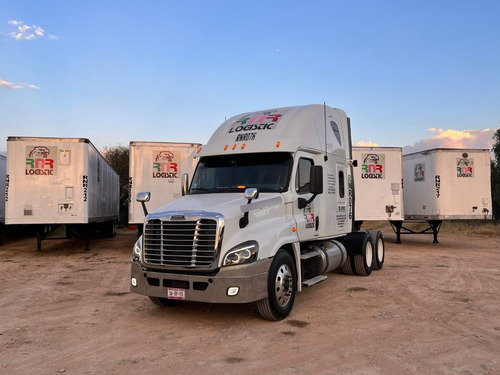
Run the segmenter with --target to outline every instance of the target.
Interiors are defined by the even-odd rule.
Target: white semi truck
[[[350,122],[344,111],[321,105],[306,105],[246,113],[229,118],[217,129],[206,144],[197,150],[198,163],[190,184],[184,177],[183,197],[167,204],[146,216],[143,234],[133,248],[130,291],[147,296],[157,305],[168,306],[184,300],[212,303],[256,303],[260,315],[266,320],[282,320],[291,312],[296,292],[324,280],[329,272],[340,269],[349,274],[368,275],[375,269],[381,269],[384,259],[384,246],[381,231],[354,232],[354,198]],[[136,198],[146,206],[151,194],[143,192]]]
[[[187,173],[191,176],[196,166],[196,159],[192,156],[201,144],[195,143],[157,142],[141,141],[131,141],[129,149],[129,224],[139,225],[139,234],[141,234],[145,216],[140,203],[135,200],[137,192],[150,191],[151,198],[147,208],[152,211],[173,200],[178,199],[182,196],[181,181],[182,174]]]
[[[117,220],[119,216],[119,177],[105,159],[87,138],[25,137],[7,137],[7,185],[5,190],[6,212],[6,225],[36,225],[38,229],[37,250],[40,251],[42,241],[54,226],[65,224],[67,236],[80,236],[86,238],[86,249],[88,249],[89,230],[98,230],[109,236],[114,236]]]

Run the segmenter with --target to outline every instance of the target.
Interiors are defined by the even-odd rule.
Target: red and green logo
[[[414,181],[425,181],[425,163],[419,163],[414,165]]]
[[[363,160],[361,167],[361,179],[385,179],[385,154],[377,154],[371,153],[369,154],[362,154],[361,157]]]
[[[180,166],[177,161],[181,159],[176,153],[169,151],[163,151],[157,152],[157,151],[153,153],[153,178],[165,178],[171,180],[172,183],[174,179],[179,178],[180,174]]]
[[[457,177],[461,178],[464,177],[474,177],[474,163],[472,158],[468,158],[468,154],[466,153],[462,153],[462,158],[458,158],[456,159],[457,163],[457,168],[456,166],[457,173]]]
[[[37,146],[26,146],[26,156],[25,175],[56,175],[57,170],[57,166],[55,161],[58,150],[57,147]]]

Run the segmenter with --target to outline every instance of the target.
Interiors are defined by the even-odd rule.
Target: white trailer
[[[0,199],[0,224],[4,224],[5,222],[5,198],[6,176],[6,156],[2,155],[0,155],[0,191],[2,195],[2,199]]]
[[[492,211],[490,176],[490,151],[486,149],[471,149],[437,148],[403,155],[403,183],[405,211],[404,216],[405,221],[416,220],[423,220],[428,222],[434,234],[434,242],[437,242],[437,235],[443,220],[482,219],[492,219]]]
[[[353,159],[358,162],[354,170],[355,212],[355,219],[358,227],[361,227],[362,221],[385,220],[403,220],[402,175],[402,149],[399,147],[353,147]]]
[[[256,302],[258,311],[265,320],[281,320],[291,313],[296,293],[325,279],[330,271],[341,270],[345,273],[366,276],[381,268],[384,260],[383,238],[380,231],[354,231],[354,207],[350,121],[344,111],[321,105],[306,105],[244,113],[228,119],[215,130],[208,143],[197,150],[198,163],[188,190],[187,176],[183,177],[183,196],[146,215],[143,234],[134,245],[130,278],[132,292],[148,296],[152,302],[161,306],[168,306],[184,300],[212,303],[245,303]],[[143,191],[137,197],[145,206],[151,194]]]
[[[145,216],[141,203],[137,202],[134,197],[140,192],[147,191],[151,192],[151,199],[148,205],[149,210],[155,210],[161,206],[182,196],[181,177],[184,172],[192,175],[196,165],[194,157],[195,151],[202,144],[196,143],[153,142],[131,141],[129,151],[129,223],[142,226]]]
[[[0,190],[2,197],[0,200],[0,246],[3,245],[4,226],[5,222],[5,196],[6,174],[6,158],[4,155],[0,155]]]
[[[6,224],[38,225],[39,231],[36,250],[41,250],[41,242],[45,237],[48,227],[65,224],[67,234],[83,235],[88,240],[88,229],[104,230],[109,237],[115,235],[115,226],[119,216],[119,177],[106,160],[87,138],[25,137],[7,137],[7,177],[6,198]]]

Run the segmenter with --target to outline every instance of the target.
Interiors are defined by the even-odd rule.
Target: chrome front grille
[[[163,221],[158,219],[150,220],[145,224],[144,235],[144,261],[148,264],[168,266],[191,267],[209,267],[216,261],[218,224],[217,221],[212,219],[201,218],[196,220]]]

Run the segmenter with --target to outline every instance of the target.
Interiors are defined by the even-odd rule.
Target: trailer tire
[[[369,232],[372,238],[374,246],[374,251],[373,249],[374,256],[372,268],[374,270],[378,270],[382,269],[384,263],[385,257],[385,246],[383,234],[377,230],[373,230]]]
[[[162,307],[170,307],[179,305],[183,302],[180,300],[176,300],[159,297],[157,297],[149,296],[149,299],[156,305]]]
[[[268,284],[267,289],[268,293],[268,297],[256,302],[258,311],[262,318],[271,321],[278,321],[287,317],[291,312],[294,302],[296,291],[297,276],[294,261],[291,255],[284,250],[280,250],[276,255],[271,265],[268,276]]]
[[[103,232],[105,237],[110,238],[112,238],[116,236],[116,220],[112,220],[102,224]]]

